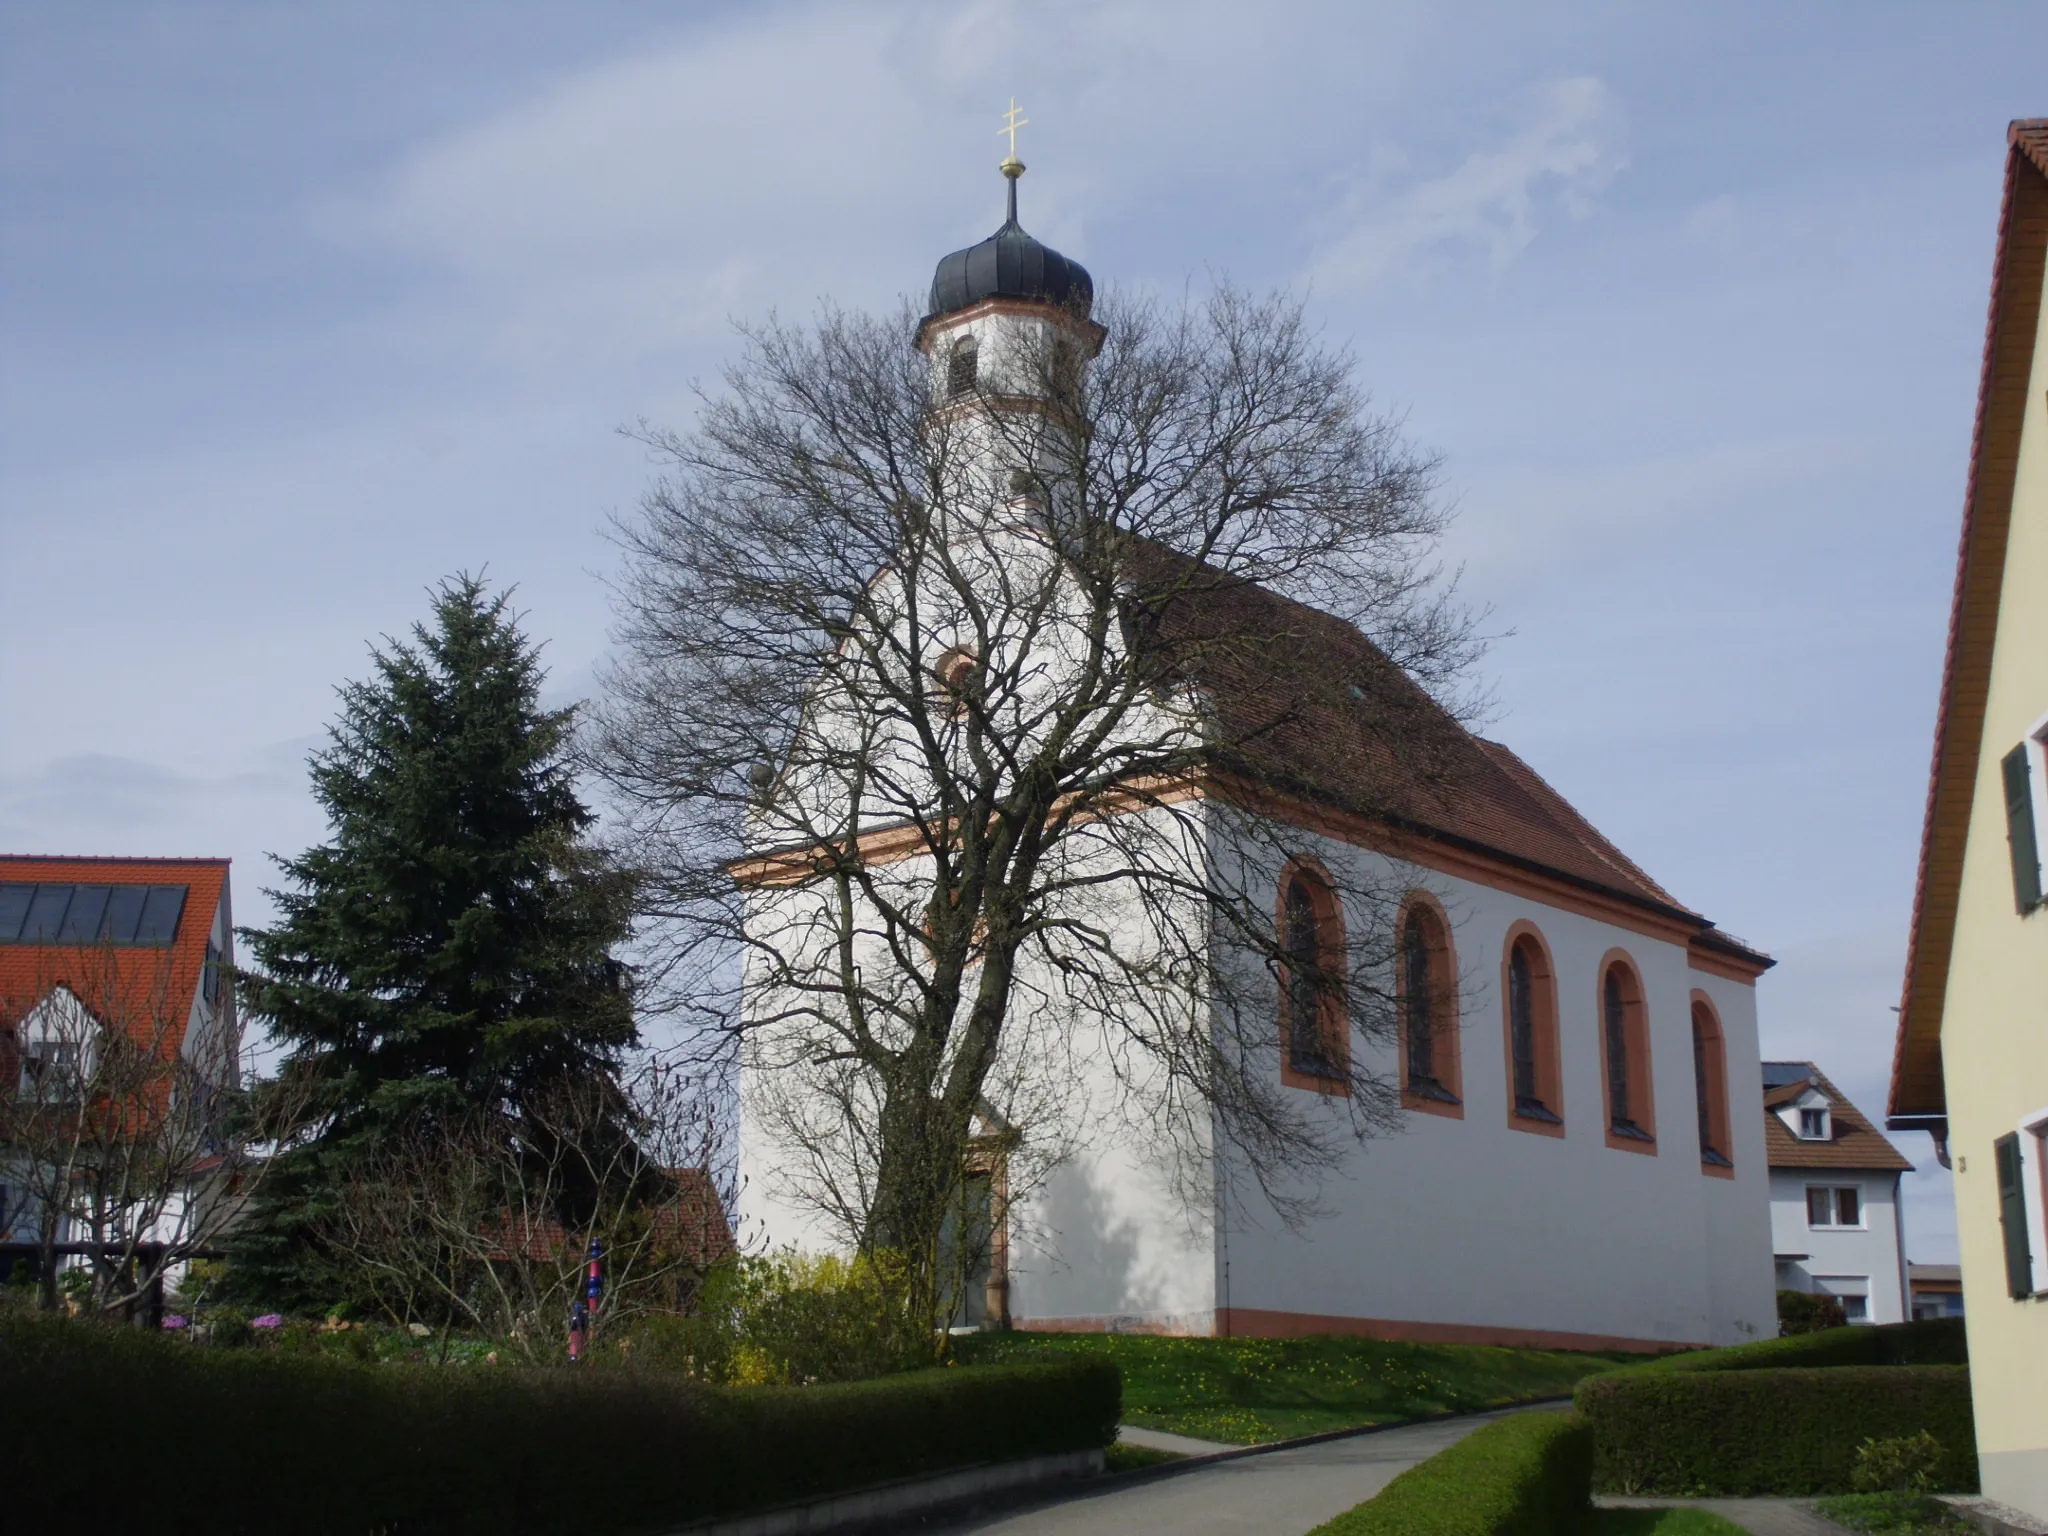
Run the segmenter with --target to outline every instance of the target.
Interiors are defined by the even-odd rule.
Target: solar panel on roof
[[[108,902],[109,887],[97,885],[77,886],[58,935],[59,942],[70,944],[92,944],[98,942],[102,922]]]
[[[185,885],[159,885],[150,887],[135,941],[141,944],[168,943],[174,938],[188,889]]]
[[[88,945],[105,942],[120,945],[169,944],[175,937],[189,889],[186,885],[55,884],[0,882],[0,943]]]
[[[110,888],[103,931],[108,942],[117,945],[134,944],[148,891],[148,887],[124,885]]]
[[[36,887],[31,883],[0,883],[0,943],[11,943],[17,940],[29,909]]]
[[[21,935],[23,942],[40,943],[55,943],[65,914],[75,889],[70,885],[54,885],[38,884]]]

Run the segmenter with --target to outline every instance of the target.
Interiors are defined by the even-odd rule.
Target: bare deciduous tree
[[[340,1272],[394,1325],[472,1332],[536,1358],[560,1351],[568,1311],[583,1289],[587,1248],[593,1237],[603,1244],[604,1296],[599,1315],[610,1327],[650,1308],[671,1309],[685,1302],[707,1264],[726,1255],[730,1192],[718,1175],[722,1142],[714,1095],[701,1076],[660,1057],[645,1056],[611,1082],[585,1076],[537,1084],[517,1115],[480,1106],[465,1117],[425,1117],[391,1132],[353,1163],[315,1237]]]
[[[669,994],[741,1051],[755,1112],[777,1128],[784,1180],[856,1241],[919,1259],[943,1311],[939,1260],[977,1147],[1001,1147],[1012,1196],[1106,1116],[1131,1122],[1186,1175],[1250,1178],[1292,1216],[1311,1208],[1313,1175],[1398,1113],[1398,1089],[1349,1042],[1391,1037],[1394,892],[1336,871],[1344,930],[1307,944],[1276,909],[1275,885],[1308,804],[1393,826],[1436,794],[1457,729],[1446,707],[1473,653],[1473,630],[1432,560],[1443,525],[1431,461],[1358,390],[1350,357],[1321,345],[1293,299],[1254,300],[1226,288],[1202,304],[1109,301],[1094,311],[1013,320],[959,366],[906,342],[914,323],[827,311],[815,328],[757,327],[693,432],[639,431],[666,469],[636,519],[622,521],[621,654],[593,740],[595,762],[621,801],[662,929]],[[1331,1091],[1284,1093],[1274,1011],[1297,1018],[1287,1052]],[[1081,1102],[1088,1082],[1110,1082],[1115,1103]]]

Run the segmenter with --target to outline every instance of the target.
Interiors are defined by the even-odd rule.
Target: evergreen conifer
[[[577,796],[568,755],[573,711],[540,708],[543,667],[502,594],[463,574],[435,591],[431,622],[373,652],[373,677],[343,686],[341,715],[310,762],[315,793],[329,816],[331,840],[279,865],[290,888],[270,892],[281,914],[274,928],[243,931],[256,965],[244,980],[245,1004],[286,1048],[285,1074],[312,1091],[318,1135],[283,1153],[232,1246],[232,1289],[248,1298],[304,1307],[334,1300],[347,1281],[324,1264],[316,1234],[354,1155],[394,1128],[496,1115],[516,1126],[524,1096],[569,1081],[607,1081],[636,1033],[626,970],[611,954],[631,929],[632,883],[585,839],[594,817]]]

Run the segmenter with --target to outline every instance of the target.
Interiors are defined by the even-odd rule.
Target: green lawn
[[[1578,1380],[1633,1356],[1467,1346],[1397,1344],[1357,1338],[1227,1339],[1018,1333],[965,1336],[957,1344],[966,1363],[1015,1361],[1071,1352],[1103,1354],[1115,1361],[1123,1375],[1126,1423],[1233,1444],[1256,1444],[1344,1428],[1398,1422],[1449,1411],[1475,1409],[1567,1394]]]
[[[1697,1509],[1671,1508],[1667,1509],[1611,1509],[1594,1511],[1580,1527],[1581,1536],[1744,1536],[1742,1529],[1719,1515]]]

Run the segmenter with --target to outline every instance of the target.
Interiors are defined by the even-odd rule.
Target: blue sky
[[[0,10],[0,846],[12,851],[231,854],[241,919],[264,918],[265,852],[295,852],[322,833],[302,764],[371,638],[411,622],[438,576],[472,567],[514,584],[566,698],[584,689],[607,641],[605,517],[634,503],[649,470],[621,423],[686,424],[692,388],[733,351],[731,319],[921,294],[934,260],[1000,221],[996,116],[1013,93],[1026,108],[1024,222],[1111,285],[1293,284],[1419,441],[1443,454],[1467,590],[1506,632],[1486,661],[1505,738],[1680,898],[1781,958],[1759,993],[1768,1054],[1815,1058],[1870,1111],[1883,1107],[2009,117],[2048,113],[2048,9],[2037,5],[947,4],[690,6],[619,3],[0,5]],[[1945,1181],[1912,1180],[1912,1256],[1953,1256]]]

